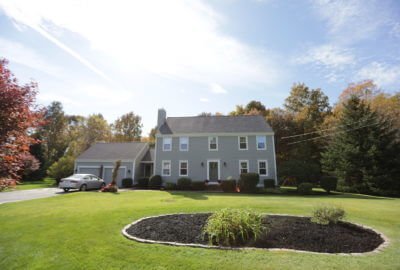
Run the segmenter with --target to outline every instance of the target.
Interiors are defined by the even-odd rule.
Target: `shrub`
[[[122,181],[122,186],[123,188],[127,188],[132,187],[133,183],[133,179],[131,178],[123,178]]]
[[[155,188],[159,189],[161,187],[162,183],[162,177],[159,175],[154,175],[150,177],[149,182],[148,184],[150,188]]]
[[[139,178],[138,181],[137,187],[143,188],[147,188],[149,184],[149,178]]]
[[[62,156],[58,161],[54,163],[48,168],[47,172],[48,176],[54,178],[58,185],[62,178],[67,177],[73,174],[75,158],[71,156]]]
[[[238,183],[239,187],[241,192],[248,192],[253,193],[257,191],[257,185],[259,182],[259,174],[255,173],[243,173],[240,175],[240,179]]]
[[[243,244],[250,239],[256,239],[263,230],[262,221],[262,217],[261,215],[249,210],[232,209],[226,208],[227,209],[222,209],[214,213],[209,217],[203,230],[204,235],[208,236],[210,244],[226,245],[226,246]]]
[[[330,193],[330,191],[335,190],[337,189],[337,185],[338,181],[337,177],[333,176],[323,176],[320,181],[320,185],[323,189],[327,191],[327,193]]]
[[[222,180],[220,184],[221,188],[222,188],[223,192],[236,192],[236,188],[237,188],[236,184],[236,180],[234,179],[228,179],[226,180]]]
[[[177,185],[178,189],[183,190],[189,190],[191,188],[192,180],[190,178],[186,177],[182,177],[177,180]]]
[[[205,190],[206,188],[205,182],[203,181],[193,181],[192,184],[192,189],[195,190]]]
[[[312,194],[312,190],[313,186],[311,183],[305,182],[298,185],[297,190],[297,192],[303,195],[308,195]]]
[[[342,208],[337,206],[331,205],[324,205],[317,207],[313,210],[312,215],[311,221],[318,224],[325,225],[332,223],[336,224],[339,220],[342,220],[345,216],[345,210]]]
[[[12,187],[15,187],[17,183],[17,181],[15,180],[3,178],[1,178],[0,181],[0,192],[8,189]]]
[[[168,190],[175,190],[177,189],[177,185],[175,183],[167,182],[165,184],[165,189]]]
[[[264,188],[275,188],[275,180],[273,179],[264,179]]]

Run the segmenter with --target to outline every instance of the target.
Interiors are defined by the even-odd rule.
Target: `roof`
[[[240,116],[206,116],[184,117],[168,117],[163,125],[159,129],[160,134],[175,134],[208,133],[248,133],[269,132],[273,132],[272,128],[268,124],[262,116],[258,115],[244,115]]]
[[[142,162],[149,162],[154,161],[154,157],[155,149],[153,148],[152,148],[148,149],[148,150],[142,159]]]
[[[91,159],[98,160],[119,160],[117,159],[126,160],[134,160],[147,143],[141,142],[125,142],[123,143],[97,143],[93,145],[88,149],[81,154],[77,159],[80,160]]]

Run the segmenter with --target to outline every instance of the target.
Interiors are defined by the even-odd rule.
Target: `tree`
[[[360,188],[368,193],[374,190],[392,191],[400,195],[400,145],[396,138],[396,132],[388,119],[379,117],[377,113],[373,111],[367,103],[354,95],[347,100],[343,105],[343,112],[337,129],[333,134],[333,140],[322,154],[322,160],[323,170],[328,173],[336,175],[346,184],[351,187]]]
[[[133,111],[123,115],[115,121],[112,127],[114,134],[114,140],[122,142],[139,141],[140,141],[141,137],[142,129],[143,126],[141,122],[141,117],[137,115],[135,115]]]
[[[94,143],[99,141],[103,141],[107,142],[111,140],[111,129],[107,122],[102,115],[103,114],[93,114],[88,117],[86,122],[85,129],[85,150],[90,147]]]
[[[243,115],[259,115],[266,116],[267,112],[265,105],[264,105],[259,101],[251,100],[246,106],[238,105],[236,107],[235,111],[230,112],[230,115],[234,116]]]
[[[7,67],[8,62],[4,59],[0,59],[0,147],[0,177],[16,179],[17,180],[21,178],[21,174],[23,167],[24,155],[29,154],[29,146],[38,141],[29,136],[29,132],[41,125],[42,115],[42,111],[35,106],[35,99],[37,92],[37,84],[33,82],[24,85],[20,85],[15,77]]]
[[[70,155],[65,155],[55,162],[48,168],[47,172],[48,176],[49,176],[55,179],[57,183],[58,184],[62,178],[70,176],[73,172],[74,167],[75,157],[74,157]]]

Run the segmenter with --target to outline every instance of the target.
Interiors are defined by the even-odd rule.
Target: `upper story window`
[[[247,160],[240,160],[239,162],[239,166],[240,174],[244,173],[248,173],[249,169],[249,161]]]
[[[172,149],[172,138],[168,137],[164,138],[163,139],[163,151],[171,151]]]
[[[268,174],[268,170],[267,161],[265,160],[259,160],[258,163],[258,172],[260,176],[267,176]]]
[[[239,150],[247,150],[248,148],[248,137],[246,136],[240,136],[238,137],[239,139]]]
[[[180,161],[179,164],[179,176],[188,176],[188,161]]]
[[[257,146],[257,150],[266,150],[266,136],[257,136],[256,139]]]
[[[163,160],[162,163],[162,176],[170,176],[171,174],[171,161],[167,160]]]
[[[214,136],[208,138],[209,147],[209,151],[217,151],[218,149],[218,137]]]
[[[180,151],[188,151],[189,145],[189,138],[187,137],[181,137],[179,138],[180,146]]]

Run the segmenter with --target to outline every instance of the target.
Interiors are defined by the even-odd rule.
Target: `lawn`
[[[17,190],[27,190],[31,189],[44,188],[55,187],[56,183],[54,179],[50,178],[45,178],[45,179],[38,181],[28,181],[22,182],[12,189],[10,189],[10,191]]]
[[[235,194],[146,191],[134,191],[111,194],[92,192],[77,192],[49,198],[0,205],[0,269],[400,269],[400,199],[384,198],[346,194],[329,196],[259,195],[254,196]],[[211,211],[224,207],[250,208],[263,213],[282,213],[308,215],[314,205],[327,202],[342,205],[348,212],[348,220],[370,226],[380,231],[390,238],[391,244],[382,253],[364,256],[345,256],[299,253],[284,251],[266,251],[262,250],[234,251],[212,250],[138,243],[124,238],[121,234],[121,230],[124,226],[141,217],[166,213],[195,212]]]

